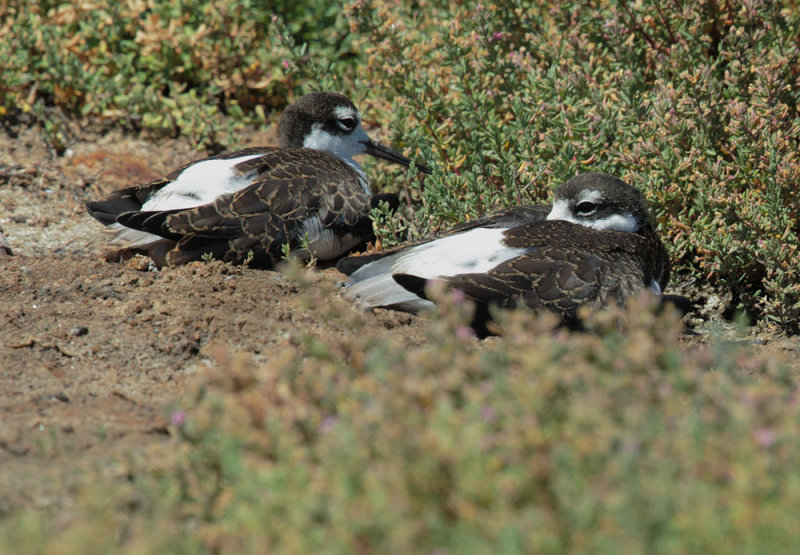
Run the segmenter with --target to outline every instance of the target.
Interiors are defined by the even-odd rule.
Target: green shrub
[[[0,6],[0,54],[6,62],[0,70],[0,108],[7,113],[34,111],[42,119],[49,108],[57,108],[69,114],[84,116],[93,123],[113,123],[175,135],[184,133],[203,146],[231,140],[237,123],[264,121],[264,108],[284,107],[288,91],[296,86],[288,71],[289,46],[295,41],[313,41],[316,55],[334,62],[348,58],[350,41],[336,3],[320,0],[312,2],[272,2],[185,0],[162,2],[130,0],[115,2],[104,0],[91,3],[59,2],[22,3],[6,2]]]

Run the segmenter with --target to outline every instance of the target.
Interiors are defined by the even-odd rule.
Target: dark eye
[[[351,131],[355,128],[357,123],[355,118],[350,117],[346,117],[341,119],[337,120],[338,125],[345,131]]]
[[[593,214],[597,211],[598,207],[596,203],[588,201],[582,201],[577,204],[576,209],[576,213],[581,216],[589,216]]]

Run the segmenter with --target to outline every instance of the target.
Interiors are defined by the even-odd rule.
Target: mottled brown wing
[[[650,284],[653,277],[652,265],[648,260],[648,246],[644,238],[636,234],[608,231],[600,232],[565,222],[547,222],[543,224],[522,226],[507,232],[506,245],[531,249],[528,253],[510,260],[483,274],[463,274],[445,279],[450,285],[461,290],[470,298],[480,303],[510,307],[523,304],[535,310],[545,308],[573,318],[578,307],[584,304],[603,304],[624,298]]]
[[[275,151],[279,147],[252,147],[190,162],[184,165],[165,176],[143,184],[139,184],[114,190],[104,200],[87,202],[86,206],[91,215],[105,225],[113,224],[120,214],[139,211],[152,193],[156,192],[177,179],[182,172],[194,164],[212,159],[228,159],[256,154],[268,154]],[[238,164],[236,168],[242,170],[253,165],[251,164]]]
[[[310,218],[317,217],[323,227],[362,232],[369,225],[370,197],[359,185],[357,173],[347,164],[324,152],[297,148],[278,151],[252,160],[253,170],[260,174],[253,185],[235,193],[222,196],[213,203],[169,215],[163,223],[163,229],[173,236],[178,235],[182,237],[169,255],[170,263],[177,264],[196,259],[208,252],[221,259],[236,262],[246,259],[252,250],[254,256],[252,264],[270,265],[280,258],[282,245],[288,242],[291,248],[298,248],[303,238],[303,223]]]

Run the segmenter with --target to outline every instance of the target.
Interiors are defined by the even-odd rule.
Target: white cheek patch
[[[551,212],[547,215],[546,220],[561,220],[575,223],[579,223],[570,212],[568,202],[564,200],[555,200]]]
[[[316,150],[324,151],[330,153],[348,163],[353,164],[352,157],[363,153],[366,149],[366,145],[361,141],[369,141],[369,138],[363,129],[360,124],[349,134],[345,135],[335,135],[330,133],[324,129],[322,124],[314,123],[311,132],[307,135],[303,143],[303,147]]]
[[[159,211],[189,208],[206,204],[213,202],[218,196],[237,191],[251,184],[251,176],[238,173],[234,168],[239,163],[261,156],[261,154],[253,154],[235,158],[222,160],[217,159],[201,161],[194,164],[185,169],[174,181],[152,194],[142,206],[142,211]]]
[[[334,153],[336,149],[338,138],[323,129],[323,125],[320,123],[315,123],[312,125],[311,132],[304,138],[303,147],[306,148]]]
[[[352,157],[365,153],[366,147],[365,142],[369,141],[369,137],[363,129],[360,123],[349,135],[334,135],[324,130],[322,124],[316,122],[312,127],[311,133],[307,135],[303,143],[303,147],[330,153],[349,165],[358,173],[360,184],[367,194],[371,193],[368,182],[361,166]],[[347,109],[345,106],[336,109]]]
[[[625,232],[636,232],[639,228],[638,222],[634,216],[630,214],[615,214],[604,218],[584,223],[589,227],[599,230],[609,230]]]

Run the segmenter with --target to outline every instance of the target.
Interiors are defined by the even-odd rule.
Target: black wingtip
[[[378,251],[378,252],[371,254],[358,255],[346,257],[341,259],[335,264],[338,271],[348,276],[367,264],[386,256],[385,251]]]
[[[347,276],[349,276],[359,268],[368,262],[361,262],[358,256],[353,257],[348,257],[340,259],[336,264],[336,269]]]
[[[116,217],[116,222],[126,227],[154,234],[168,239],[178,241],[183,235],[172,233],[166,224],[167,218],[171,215],[181,211],[181,209],[167,211],[140,211],[128,212],[120,214]]]
[[[417,276],[401,273],[391,275],[393,278],[400,286],[423,299],[429,299],[425,293],[425,290],[428,280]]]
[[[116,198],[114,199],[99,201],[90,201],[85,203],[86,209],[91,216],[103,224],[107,226],[115,223],[119,215],[128,212],[136,211],[140,209],[140,205],[128,198]]]

